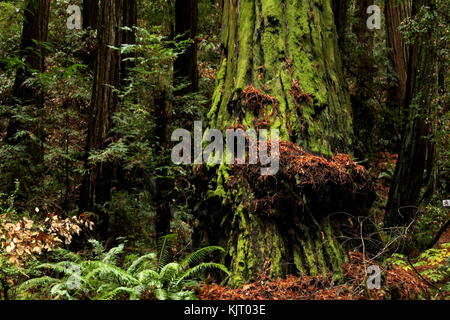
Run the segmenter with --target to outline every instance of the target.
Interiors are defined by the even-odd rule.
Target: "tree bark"
[[[97,29],[98,16],[99,8],[99,1],[97,0],[83,0],[83,7],[82,11],[83,15],[83,29],[87,29],[89,28],[93,30]]]
[[[97,53],[89,124],[86,149],[85,164],[87,171],[81,189],[80,210],[95,212],[99,218],[98,229],[101,237],[106,238],[108,234],[108,211],[105,205],[111,198],[111,192],[114,180],[114,164],[108,161],[92,164],[88,159],[90,152],[104,150],[114,139],[112,132],[113,124],[112,117],[117,109],[118,99],[116,90],[120,85],[120,72],[121,56],[120,51],[111,47],[120,48],[121,44],[123,11],[123,0],[102,0],[100,5],[97,44]]]
[[[391,89],[394,91],[391,95],[401,111],[405,105],[405,100],[407,80],[407,65],[409,58],[409,49],[404,40],[400,32],[399,28],[404,20],[411,16],[411,0],[405,0],[399,1],[393,0],[387,0],[385,6],[385,11],[387,31],[387,35],[388,47],[391,49],[390,54],[390,59],[392,62],[393,66],[398,78],[398,85]]]
[[[354,66],[356,83],[355,88],[351,94],[351,98],[353,110],[353,118],[355,134],[359,143],[357,148],[355,148],[356,156],[362,159],[373,156],[376,135],[373,133],[377,126],[374,107],[371,103],[374,97],[375,86],[374,83],[374,75],[377,71],[375,66],[376,64],[374,57],[374,42],[375,30],[368,29],[366,22],[368,17],[367,12],[367,8],[374,2],[369,0],[362,0],[357,2],[355,14],[356,22],[353,26],[353,30],[356,36],[358,47],[356,58],[357,61],[350,61]]]
[[[184,81],[188,81],[189,83],[187,87],[177,93],[178,94],[183,94],[198,91],[198,81],[197,58],[197,43],[196,39],[198,19],[198,0],[176,0],[175,9],[175,33],[179,40],[186,40],[191,39],[192,41],[187,47],[184,53],[180,54],[176,59],[174,66],[174,74],[175,84],[178,85]]]
[[[338,37],[338,41],[340,49],[343,50],[344,48],[346,29],[348,24],[347,21],[348,16],[349,0],[333,0],[333,7],[335,23],[337,31]]]
[[[405,102],[407,107],[405,122],[402,135],[402,144],[389,196],[387,207],[387,221],[390,226],[406,225],[413,221],[416,215],[424,194],[423,189],[428,187],[433,178],[436,151],[434,142],[429,137],[433,132],[433,115],[432,106],[434,97],[436,97],[438,88],[438,67],[435,50],[433,44],[433,28],[429,27],[426,32],[417,34],[409,57]],[[434,1],[428,0],[414,1],[413,8],[413,16],[419,11],[422,6],[430,6]]]
[[[124,27],[130,28],[122,31],[122,43],[125,44],[132,45],[136,43],[136,30],[134,29],[137,25],[137,0],[126,0],[124,3],[124,8],[123,23]],[[129,76],[129,71],[136,65],[133,59],[136,54],[130,53],[122,55],[122,63],[121,74],[122,84],[126,84],[126,80]]]
[[[316,153],[330,156],[335,152],[351,152],[353,132],[350,99],[344,82],[331,0],[318,2],[310,0],[276,2],[268,0],[224,0],[222,30],[223,58],[217,77],[212,107],[208,115],[211,128],[223,129],[232,127],[279,129],[281,140],[294,142]],[[272,276],[282,276],[288,273],[304,273],[314,275],[333,270],[336,275],[342,274],[341,267],[346,258],[345,249],[337,239],[342,232],[340,222],[345,219],[331,214],[341,208],[338,202],[324,207],[320,200],[315,203],[320,207],[312,208],[315,196],[324,191],[298,193],[296,182],[286,181],[280,174],[267,180],[277,181],[276,185],[267,186],[262,192],[283,197],[281,209],[273,208],[274,214],[261,214],[246,205],[258,192],[255,188],[260,178],[248,179],[247,183],[230,186],[231,181],[238,179],[245,175],[245,170],[236,172],[222,164],[218,171],[216,195],[224,201],[223,209],[217,213],[210,208],[198,224],[202,230],[209,228],[212,234],[203,236],[212,239],[216,239],[229,250],[225,262],[233,272],[228,281],[235,286],[253,279],[257,273],[265,271]],[[259,101],[268,101],[251,107],[243,97],[250,92],[258,95]],[[336,192],[341,187],[336,183]]]
[[[24,62],[24,66],[19,68],[17,71],[13,89],[13,96],[20,104],[27,105],[32,104],[39,108],[43,107],[44,101],[44,96],[42,91],[35,87],[25,84],[32,76],[32,72],[44,72],[45,68],[45,59],[46,51],[43,42],[47,42],[50,5],[50,0],[28,0],[25,8],[23,25],[20,48],[20,53]],[[12,142],[13,137],[19,130],[23,129],[23,125],[18,120],[14,119],[8,124],[7,136],[6,140]]]

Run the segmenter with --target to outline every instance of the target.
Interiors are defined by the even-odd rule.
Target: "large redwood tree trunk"
[[[87,171],[81,188],[80,209],[97,213],[99,217],[98,231],[103,238],[107,238],[109,220],[106,204],[111,198],[111,191],[114,180],[114,164],[109,161],[91,164],[88,158],[91,151],[102,151],[115,139],[112,133],[113,123],[112,118],[118,106],[118,97],[115,89],[120,87],[120,75],[121,55],[119,50],[113,49],[121,46],[123,10],[123,0],[101,0],[100,6],[97,41],[97,53],[88,132],[86,148],[86,167]]]
[[[212,239],[227,247],[228,253],[225,261],[232,271],[229,283],[236,285],[250,280],[263,271],[272,276],[282,276],[287,273],[322,274],[332,270],[337,278],[341,273],[341,267],[346,259],[346,248],[340,240],[350,216],[335,214],[343,211],[357,215],[364,214],[366,206],[373,200],[373,194],[362,167],[356,166],[348,156],[334,154],[351,152],[353,135],[350,99],[344,82],[331,0],[321,1],[302,0],[278,2],[267,0],[225,0],[223,8],[222,33],[223,59],[217,75],[216,88],[209,116],[211,128],[224,129],[231,126],[261,129],[279,129],[282,141],[280,171],[274,176],[263,179],[252,166],[219,166],[215,195],[222,204],[219,210],[208,204],[207,214],[199,219],[200,229],[210,228],[201,237]],[[349,179],[338,182],[339,171]],[[323,176],[324,171],[329,173],[328,179]]]

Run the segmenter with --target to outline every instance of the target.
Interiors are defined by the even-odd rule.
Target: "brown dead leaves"
[[[298,277],[290,275],[283,279],[271,279],[262,275],[254,282],[235,289],[214,284],[202,286],[198,297],[203,300],[360,300],[373,299],[377,300],[388,299],[412,299],[427,293],[428,286],[413,273],[398,267],[384,269],[380,266],[384,278],[381,290],[366,290],[365,285],[367,279],[366,268],[370,265],[376,263],[366,258],[359,252],[349,252],[349,262],[344,267],[344,284],[335,285],[331,274],[327,277],[321,276],[313,277],[305,275]]]
[[[63,219],[55,214],[49,214],[42,223],[38,223],[25,217],[17,221],[11,221],[6,215],[0,216],[0,241],[2,250],[8,255],[9,261],[15,264],[22,264],[28,260],[32,259],[46,251],[50,251],[64,244],[69,245],[72,241],[73,235],[78,234],[82,231],[82,227],[93,229],[93,223],[85,216],[74,217]]]

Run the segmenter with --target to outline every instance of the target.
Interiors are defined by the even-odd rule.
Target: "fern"
[[[202,263],[194,267],[189,269],[182,274],[178,279],[175,284],[178,285],[184,280],[191,277],[195,276],[204,271],[208,269],[214,269],[222,271],[228,275],[229,275],[229,271],[224,265],[216,263]]]
[[[198,250],[190,254],[185,258],[183,260],[180,264],[182,269],[190,266],[191,265],[198,263],[202,260],[209,254],[215,251],[225,252],[225,251],[222,247],[216,246],[208,246],[210,247],[205,247]]]
[[[127,270],[129,273],[134,274],[140,270],[143,264],[147,261],[154,262],[154,261],[156,258],[156,254],[154,253],[150,253],[145,255],[144,255],[134,260],[133,262]]]
[[[75,253],[65,249],[59,248],[57,248],[53,250],[56,260],[67,261],[76,262],[80,262],[82,259],[79,255]]]
[[[158,265],[159,269],[166,265],[170,262],[172,255],[172,251],[176,239],[176,235],[174,234],[170,234],[160,238],[158,244],[159,255],[158,258]]]
[[[123,252],[124,246],[120,245],[106,252],[102,244],[96,240],[91,240],[96,260],[85,260],[80,256],[67,250],[59,250],[56,256],[67,260],[51,263],[45,263],[38,266],[39,270],[49,270],[54,273],[54,277],[46,276],[29,280],[21,286],[22,290],[36,289],[47,292],[56,299],[85,299],[108,300],[122,298],[136,300],[148,295],[157,299],[164,300],[170,299],[174,300],[195,299],[194,293],[186,289],[187,278],[192,278],[207,269],[214,269],[228,273],[228,269],[223,265],[211,262],[197,264],[209,254],[215,251],[224,252],[221,247],[208,247],[200,249],[184,258],[181,263],[174,262],[164,263],[169,256],[174,237],[168,236],[161,238],[159,254],[149,253],[136,258],[126,270],[116,265],[119,255]],[[70,281],[75,281],[78,286],[69,286]],[[79,271],[75,275],[73,270],[74,266]]]
[[[102,259],[103,262],[112,264],[116,263],[117,256],[121,253],[123,252],[124,246],[125,245],[121,244],[120,245],[111,249],[105,254],[104,255]]]
[[[21,284],[17,289],[23,291],[28,290],[39,290],[46,289],[59,282],[61,280],[47,276],[31,279]]]

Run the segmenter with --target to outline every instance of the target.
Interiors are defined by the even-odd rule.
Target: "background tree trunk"
[[[385,10],[388,46],[391,49],[390,56],[394,69],[398,77],[398,85],[392,88],[391,101],[395,101],[401,111],[405,104],[405,100],[407,80],[407,65],[409,58],[409,49],[402,37],[399,28],[404,20],[411,16],[411,0],[387,0],[385,4]]]
[[[95,30],[97,27],[98,18],[99,4],[99,0],[83,0],[83,10],[82,8],[83,17],[82,22],[83,20],[83,29],[87,29],[89,28]]]
[[[175,9],[175,33],[179,40],[185,40],[192,39],[192,43],[187,46],[186,51],[178,56],[174,64],[174,77],[176,85],[183,81],[189,81],[189,86],[177,93],[180,94],[198,91],[197,49],[197,43],[196,39],[198,19],[198,0],[176,0]]]
[[[387,209],[388,216],[387,220],[390,225],[405,225],[413,221],[424,195],[423,188],[429,187],[434,175],[434,165],[436,152],[434,143],[429,137],[433,132],[433,117],[432,104],[438,89],[438,65],[435,56],[434,47],[431,42],[433,38],[433,28],[429,27],[427,31],[416,35],[415,42],[412,46],[408,64],[407,87],[405,99],[407,108],[402,137],[402,143],[393,181],[391,185]],[[418,13],[422,6],[430,6],[434,1],[428,0],[414,1],[413,8],[413,16]]]
[[[355,14],[356,23],[353,26],[353,31],[356,36],[358,47],[355,54],[356,61],[351,61],[355,66],[354,68],[356,83],[355,89],[351,92],[351,98],[353,109],[353,120],[355,133],[358,141],[357,148],[355,148],[355,153],[358,158],[362,159],[373,156],[373,151],[376,144],[374,131],[377,127],[376,118],[376,111],[373,104],[375,90],[374,81],[374,76],[377,72],[374,57],[374,48],[375,34],[376,30],[370,30],[367,26],[367,19],[369,16],[367,13],[367,8],[374,3],[370,0],[361,0],[356,3]]]
[[[87,171],[81,188],[80,209],[97,213],[99,217],[98,229],[101,236],[106,239],[108,232],[108,215],[107,210],[104,206],[111,198],[111,190],[113,186],[114,172],[114,164],[107,161],[91,165],[88,159],[90,152],[104,150],[114,139],[112,132],[113,125],[112,118],[117,108],[118,98],[115,88],[120,87],[120,70],[121,58],[120,51],[110,47],[121,48],[121,30],[123,15],[123,0],[102,0],[100,6],[97,42],[97,54],[89,124],[86,149],[86,167]]]
[[[43,42],[47,41],[50,6],[50,0],[28,0],[25,7],[24,18],[20,48],[20,53],[24,62],[24,66],[19,68],[17,71],[13,89],[13,96],[20,104],[27,105],[32,104],[39,108],[43,107],[44,101],[44,97],[43,92],[34,86],[30,86],[24,83],[31,78],[33,72],[44,72],[45,68],[44,64],[46,52]],[[13,118],[8,127],[6,140],[11,142],[14,135],[23,128],[22,124],[17,120]]]
[[[131,29],[132,30],[122,30],[122,43],[125,44],[132,45],[136,43],[136,34],[134,29],[137,25],[137,0],[126,0],[124,3],[123,25]],[[129,76],[129,71],[135,66],[135,62],[131,59],[136,56],[132,53],[128,54],[123,54],[122,59],[121,75],[122,83],[126,82],[126,80]]]
[[[266,128],[279,129],[282,140],[295,142],[313,151],[328,155],[338,152],[350,152],[352,142],[352,120],[349,96],[344,82],[331,0],[318,2],[309,0],[277,2],[266,0],[224,0],[222,27],[223,59],[217,75],[216,89],[209,115],[211,128],[223,129],[231,126],[242,125],[248,128]],[[260,215],[245,205],[252,193],[247,190],[255,181],[246,186],[227,187],[233,173],[221,165],[218,175],[216,195],[226,198],[225,203],[232,203],[231,208],[226,206],[221,213],[213,213],[211,208],[198,224],[212,230],[216,234],[204,237],[223,239],[219,242],[228,248],[227,264],[232,270],[230,283],[236,285],[250,280],[263,271],[272,276],[281,276],[287,273],[307,273],[313,275],[333,270],[337,277],[341,272],[341,265],[346,260],[345,250],[337,240],[341,232],[339,221],[329,215],[338,210],[338,203],[315,211],[311,208],[284,203],[289,209],[282,209],[274,216]],[[259,98],[269,95],[272,102],[261,103],[252,107],[245,103],[243,96],[249,92],[258,92]],[[312,195],[294,193],[295,184],[286,187],[294,199],[303,198],[308,204]],[[285,184],[276,176],[279,185]],[[270,193],[269,186],[264,190]]]
[[[345,37],[346,31],[348,24],[348,12],[350,1],[348,0],[333,0],[333,7],[336,29],[337,29],[338,39],[339,46],[341,50],[344,48]]]
[[[23,107],[27,108],[27,116],[35,119],[40,118],[43,111],[45,95],[39,86],[25,83],[33,78],[33,73],[41,73],[45,71],[45,64],[46,48],[45,43],[47,40],[50,9],[50,0],[28,0],[25,5],[24,18],[20,47],[20,54],[24,65],[17,70],[12,95],[14,104],[9,115],[7,115],[9,119],[6,132],[5,142],[11,145],[19,145],[24,148],[15,165],[11,167],[11,176],[15,179],[19,179],[21,183],[21,189],[26,193],[29,187],[35,183],[36,176],[40,171],[39,165],[43,160],[43,149],[45,137],[45,131],[40,121],[31,124],[24,121],[19,118],[25,111]],[[28,131],[36,137],[34,138],[28,135],[15,136],[22,130]],[[13,188],[14,184],[12,180],[7,184],[7,188]],[[31,178],[26,177],[31,173]]]
[[[96,41],[93,30],[97,30],[98,23],[99,7],[99,0],[83,0],[83,6],[82,13],[83,15],[82,24],[84,31],[89,30],[89,32],[84,35],[85,46],[80,50],[80,55],[84,63],[88,65],[92,69],[96,68],[94,66],[96,59]]]

